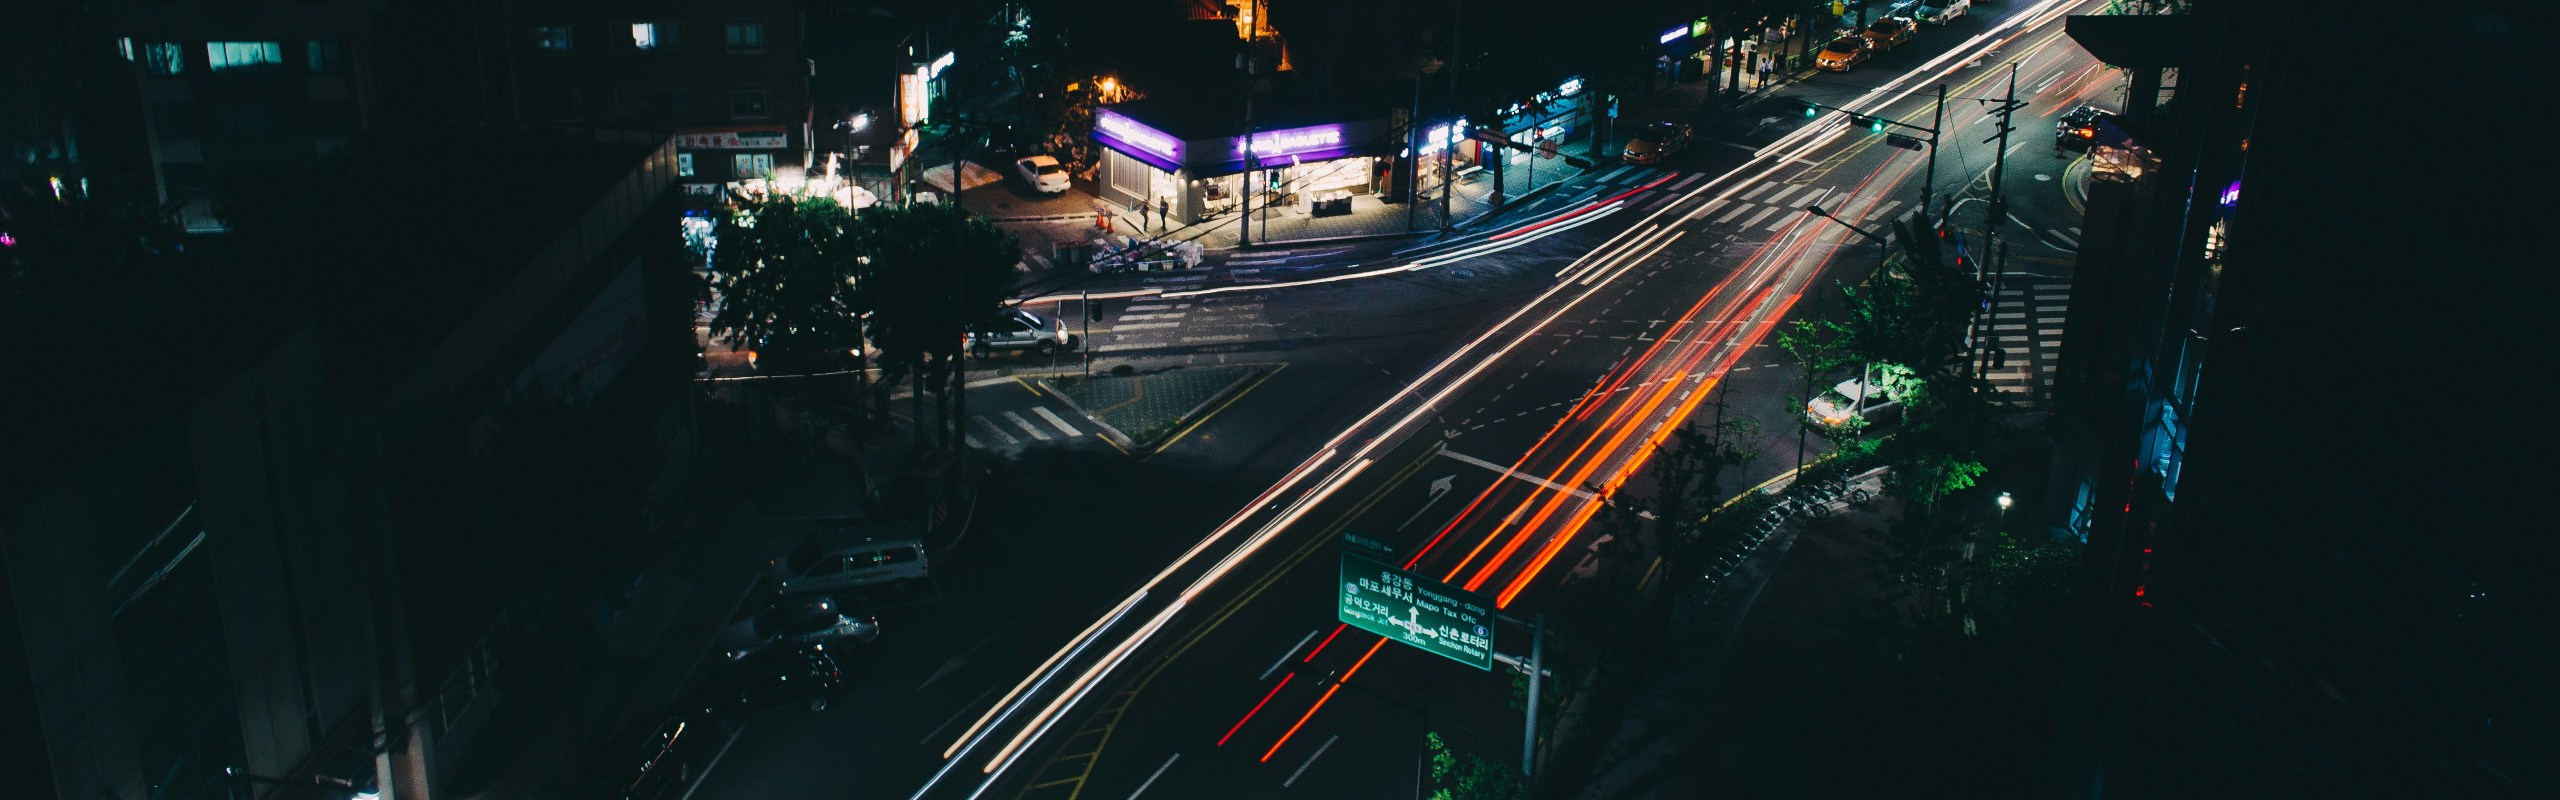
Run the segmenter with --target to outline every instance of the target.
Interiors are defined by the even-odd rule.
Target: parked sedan
[[[1844,36],[1834,40],[1818,52],[1816,62],[1818,68],[1831,71],[1844,72],[1870,57],[1870,49],[1861,38]]]
[[[1035,191],[1052,194],[1066,192],[1069,188],[1068,172],[1055,158],[1045,155],[1037,155],[1018,159],[1015,163],[1018,172]]]
[[[1012,308],[973,326],[964,334],[963,345],[973,355],[986,355],[995,350],[1032,350],[1044,355],[1073,345],[1075,338],[1059,320]]]
[[[824,642],[803,647],[775,649],[748,659],[708,687],[699,702],[704,712],[732,722],[760,711],[787,705],[804,705],[813,712],[824,711],[845,683],[845,674],[835,654]]]
[[[867,643],[876,640],[879,632],[878,618],[840,609],[836,599],[827,597],[784,597],[759,612],[734,621],[720,630],[714,637],[714,647],[733,661],[740,661],[765,650],[801,646],[839,640]]]

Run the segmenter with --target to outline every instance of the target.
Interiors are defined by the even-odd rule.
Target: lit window
[[[533,29],[535,47],[539,50],[555,52],[569,52],[572,47],[572,30],[566,26],[538,26]]]
[[[134,44],[132,38],[119,38],[117,41],[120,54],[125,61],[132,62],[136,60]]]
[[[729,52],[762,52],[765,48],[764,25],[760,22],[732,22],[725,25],[726,47]]]
[[[730,91],[730,111],[733,118],[756,118],[768,116],[768,91],[761,89],[739,89]]]
[[[211,71],[219,71],[268,65],[279,65],[283,63],[280,44],[276,42],[208,42],[206,47],[209,67]]]
[[[170,76],[181,74],[183,67],[183,49],[179,43],[169,42],[154,42],[143,45],[143,58],[147,73],[155,75]]]
[[[676,157],[679,177],[691,177],[695,176],[693,153],[678,153]]]
[[[658,31],[658,26],[654,23],[644,23],[631,24],[631,32],[634,48],[638,50],[654,50],[661,46]]]
[[[737,154],[733,156],[733,179],[765,178],[770,177],[774,171],[773,154]]]
[[[313,74],[337,74],[342,68],[342,53],[338,42],[323,40],[311,40],[306,43],[308,69]]]

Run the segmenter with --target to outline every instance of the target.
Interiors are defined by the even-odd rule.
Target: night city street
[[[655,1],[104,2],[30,9],[5,31],[0,320],[33,357],[0,415],[0,719],[9,797],[138,800],[1236,799],[1632,800],[1715,797],[2560,797],[2560,600],[2537,570],[2559,556],[2533,501],[2560,480],[2527,402],[2560,391],[2560,292],[2538,227],[2560,211],[2525,144],[2553,120],[2519,38],[2560,27],[2560,10],[2520,0],[2387,7],[2367,0],[1642,0],[1568,7],[1515,0],[748,0],[713,9]]]

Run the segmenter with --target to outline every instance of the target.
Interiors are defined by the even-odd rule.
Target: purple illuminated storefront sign
[[[1184,146],[1181,140],[1121,114],[1105,109],[1097,109],[1095,119],[1095,137],[1108,145],[1117,145],[1116,149],[1168,172],[1179,170],[1183,165]]]
[[[1286,156],[1302,156],[1325,151],[1339,150],[1345,142],[1341,125],[1320,125],[1298,128],[1260,132],[1252,134],[1252,154],[1266,160]],[[1247,154],[1245,137],[1233,137],[1233,151],[1239,158]]]

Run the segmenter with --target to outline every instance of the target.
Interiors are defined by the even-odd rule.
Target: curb
[[[1400,232],[1364,234],[1264,242],[1240,246],[1213,248],[1203,248],[1209,252],[1249,252],[1315,244],[1343,243],[1388,240],[1429,235],[1437,231],[1405,231]]]

